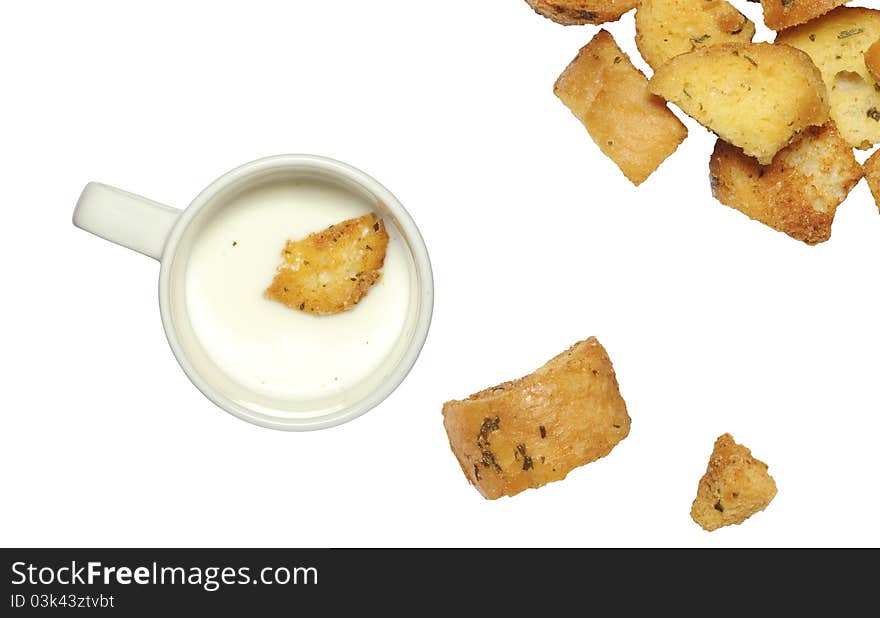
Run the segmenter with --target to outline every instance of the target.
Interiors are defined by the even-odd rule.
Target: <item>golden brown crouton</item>
[[[282,253],[284,260],[278,268],[272,284],[266,291],[267,297],[282,303],[291,308],[319,315],[333,314],[352,309],[366,294],[371,286],[379,280],[389,238],[383,223],[374,212],[361,217],[344,221],[298,241],[287,241]]]
[[[764,22],[768,28],[779,31],[811,20],[827,13],[836,7],[844,4],[850,0],[761,0],[764,13]]]
[[[720,201],[771,227],[805,243],[812,245],[829,240],[836,209],[862,177],[862,169],[853,155],[852,150],[836,131],[832,121],[822,127],[811,127],[804,131],[795,142],[778,153],[770,165],[762,166],[755,159],[744,154],[740,149],[718,140],[710,162],[710,170],[713,195]]]
[[[687,130],[661,99],[649,92],[647,79],[631,62],[607,31],[601,30],[579,53],[559,77],[553,91],[582,123],[603,153],[614,161],[629,180],[637,185],[644,181],[678,146],[687,135]]]
[[[539,14],[560,24],[567,25],[599,24],[617,20],[625,13],[634,8],[638,4],[638,0],[525,0]]]
[[[488,499],[514,495],[528,488],[536,488],[564,478],[573,469],[605,456],[629,433],[630,421],[611,362],[605,350],[594,337],[575,345],[526,377],[487,389],[461,401],[449,401],[443,405],[444,423],[452,449],[467,479]]]
[[[874,79],[875,83],[880,83],[880,39],[877,39],[868,49],[865,53],[865,62],[869,75]]]
[[[863,166],[866,179],[868,183],[870,190],[879,209],[880,209],[880,149],[871,155],[866,161]]]
[[[741,523],[756,513],[765,509],[776,495],[777,489],[774,479],[767,473],[768,466],[752,456],[749,449],[734,442],[731,434],[723,434],[715,442],[706,473],[699,482],[697,496],[692,505],[691,516],[695,522],[709,532],[724,526]]]
[[[699,49],[677,56],[658,68],[650,82],[650,90],[675,104],[724,140],[743,149],[746,154],[756,157],[762,164],[768,164],[776,153],[788,144],[799,131],[811,125],[822,125],[828,118],[827,94],[819,72],[805,54],[791,47],[761,43],[727,43]]]
[[[779,33],[776,42],[793,46],[806,52],[820,70],[828,90],[831,117],[835,122],[842,136],[851,146],[864,149],[880,142],[880,92],[875,88],[876,82],[869,73],[866,64],[866,52],[880,37],[880,11],[863,8],[840,7],[822,17]]]
[[[672,57],[692,51],[698,47],[714,45],[726,42],[750,42],[755,34],[755,24],[724,0],[641,0],[635,15],[636,43],[645,61],[655,70]]]

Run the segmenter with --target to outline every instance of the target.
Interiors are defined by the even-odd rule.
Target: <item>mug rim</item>
[[[381,403],[402,383],[413,367],[425,343],[432,319],[434,294],[433,275],[428,251],[421,233],[409,213],[395,196],[377,180],[359,169],[338,160],[318,155],[302,154],[283,154],[264,157],[241,165],[220,176],[202,190],[181,214],[165,243],[160,260],[159,293],[160,313],[164,330],[174,356],[188,378],[198,390],[217,406],[236,417],[253,424],[271,429],[290,431],[308,431],[333,427],[358,418]],[[385,205],[390,210],[409,243],[417,274],[419,309],[414,331],[404,354],[380,385],[365,397],[325,416],[297,419],[275,417],[255,411],[224,395],[196,370],[180,342],[171,314],[171,271],[181,239],[196,215],[228,186],[249,176],[269,170],[284,168],[315,168],[356,183]]]

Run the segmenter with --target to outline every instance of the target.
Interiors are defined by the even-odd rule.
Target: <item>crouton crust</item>
[[[637,186],[647,179],[668,156],[674,152],[687,135],[687,130],[668,108],[663,100],[649,92],[647,78],[636,68],[607,31],[601,31],[583,48],[555,82],[554,92],[582,123],[603,153],[614,161],[628,179]]]
[[[865,64],[869,74],[873,78],[876,83],[880,83],[880,39],[877,39],[868,49],[865,53]]]
[[[636,7],[638,0],[526,0],[527,4],[539,14],[560,24],[565,25],[599,24],[617,20],[625,13]]]
[[[266,291],[266,296],[294,309],[319,315],[333,314],[352,309],[380,278],[389,238],[383,223],[374,212],[361,217],[341,222],[298,241],[287,241],[282,252],[283,259],[270,286]]]
[[[837,7],[844,4],[850,0],[761,0],[764,14],[765,25],[770,29],[779,31],[811,20],[827,13]]]
[[[741,523],[756,513],[765,509],[776,495],[777,489],[774,479],[769,475],[767,464],[753,457],[749,449],[735,442],[731,434],[725,433],[716,440],[705,475],[699,481],[697,495],[692,505],[691,518],[706,531],[712,531],[724,526]]]
[[[718,139],[710,161],[710,171],[713,194],[719,201],[742,212],[752,218],[807,244],[814,245],[829,239],[836,210],[863,175],[862,169],[853,155],[852,150],[840,136],[833,123],[829,122],[824,127],[811,127],[804,131],[795,142],[778,153],[770,165],[763,166],[755,159],[744,154],[742,150]]]
[[[469,482],[487,499],[509,496],[565,478],[572,469],[606,456],[629,433],[630,421],[611,361],[604,347],[593,337],[576,344],[528,376],[481,391],[463,400],[446,402],[443,407],[444,424],[452,450]]]
[[[878,207],[880,210],[880,149],[871,155],[865,162],[863,166],[866,179],[871,192]]]

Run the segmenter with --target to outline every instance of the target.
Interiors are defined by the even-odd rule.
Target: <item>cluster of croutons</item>
[[[762,0],[765,26],[777,32],[773,43],[754,42],[756,25],[726,0],[526,0],[539,13],[564,25],[608,23],[635,7],[636,46],[654,74],[649,80],[630,60],[607,31],[601,30],[578,54],[556,81],[555,93],[583,124],[599,147],[636,186],[644,182],[687,136],[687,129],[666,105],[669,101],[719,137],[710,161],[711,190],[716,199],[779,231],[813,246],[829,239],[836,209],[864,175],[880,205],[880,154],[874,154],[862,165],[855,159],[853,148],[865,150],[880,142],[880,10],[840,6],[847,0]]]

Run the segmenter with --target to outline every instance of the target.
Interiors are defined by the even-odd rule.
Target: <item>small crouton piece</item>
[[[868,183],[870,190],[879,209],[880,209],[880,149],[871,155],[865,162],[863,166],[866,179]]]
[[[865,54],[865,62],[869,75],[874,79],[875,83],[880,83],[880,39],[877,39],[868,49]]]
[[[725,0],[641,0],[635,15],[636,44],[645,61],[655,70],[672,57],[695,50],[697,47],[714,45],[727,42],[750,42],[755,35],[755,24]]]
[[[599,24],[618,20],[625,13],[636,7],[638,0],[526,0],[527,4],[539,14],[560,24],[565,25]]]
[[[863,175],[862,169],[853,155],[852,150],[835,129],[832,121],[821,127],[810,127],[803,132],[795,142],[778,153],[770,165],[763,166],[755,159],[744,154],[742,150],[718,139],[710,161],[710,170],[713,195],[721,202],[742,212],[750,217],[809,245],[814,245],[829,239],[836,210]]]
[[[778,31],[806,22],[823,15],[837,7],[844,4],[850,0],[760,0],[763,8],[765,25],[770,29]]]
[[[614,161],[628,179],[636,185],[641,184],[674,151],[687,135],[687,130],[668,108],[663,100],[649,92],[647,79],[632,63],[607,31],[601,30],[578,54],[556,81],[553,91],[582,123],[603,153]]]
[[[528,488],[536,488],[565,478],[572,469],[606,456],[629,433],[630,421],[611,361],[602,345],[593,337],[576,344],[528,376],[487,389],[460,401],[447,401],[443,407],[444,424],[452,450],[469,482],[487,499],[512,496]]]
[[[380,278],[389,238],[383,223],[374,212],[361,217],[344,221],[298,241],[287,241],[282,253],[284,259],[266,293],[267,298],[280,302],[290,308],[318,315],[334,314],[352,309]]]
[[[739,147],[763,164],[769,164],[775,154],[789,143],[797,133],[808,126],[824,124],[828,117],[827,94],[819,72],[806,54],[791,47],[761,43],[726,43],[702,48],[675,57],[657,69],[649,85],[651,91],[676,104],[686,113],[714,132],[725,141]]]
[[[716,440],[705,475],[700,479],[697,495],[692,505],[691,518],[704,529],[710,531],[732,524],[740,524],[753,515],[765,509],[776,495],[777,489],[774,479],[769,475],[767,465],[752,456],[749,449],[734,442],[732,435],[725,433]]]
[[[775,42],[795,47],[807,53],[818,68],[827,87],[830,106],[830,114],[844,139],[853,147],[865,149],[880,142],[880,95],[875,78],[869,72],[867,51],[880,37],[880,11],[857,7],[840,7],[822,17],[779,33]]]

